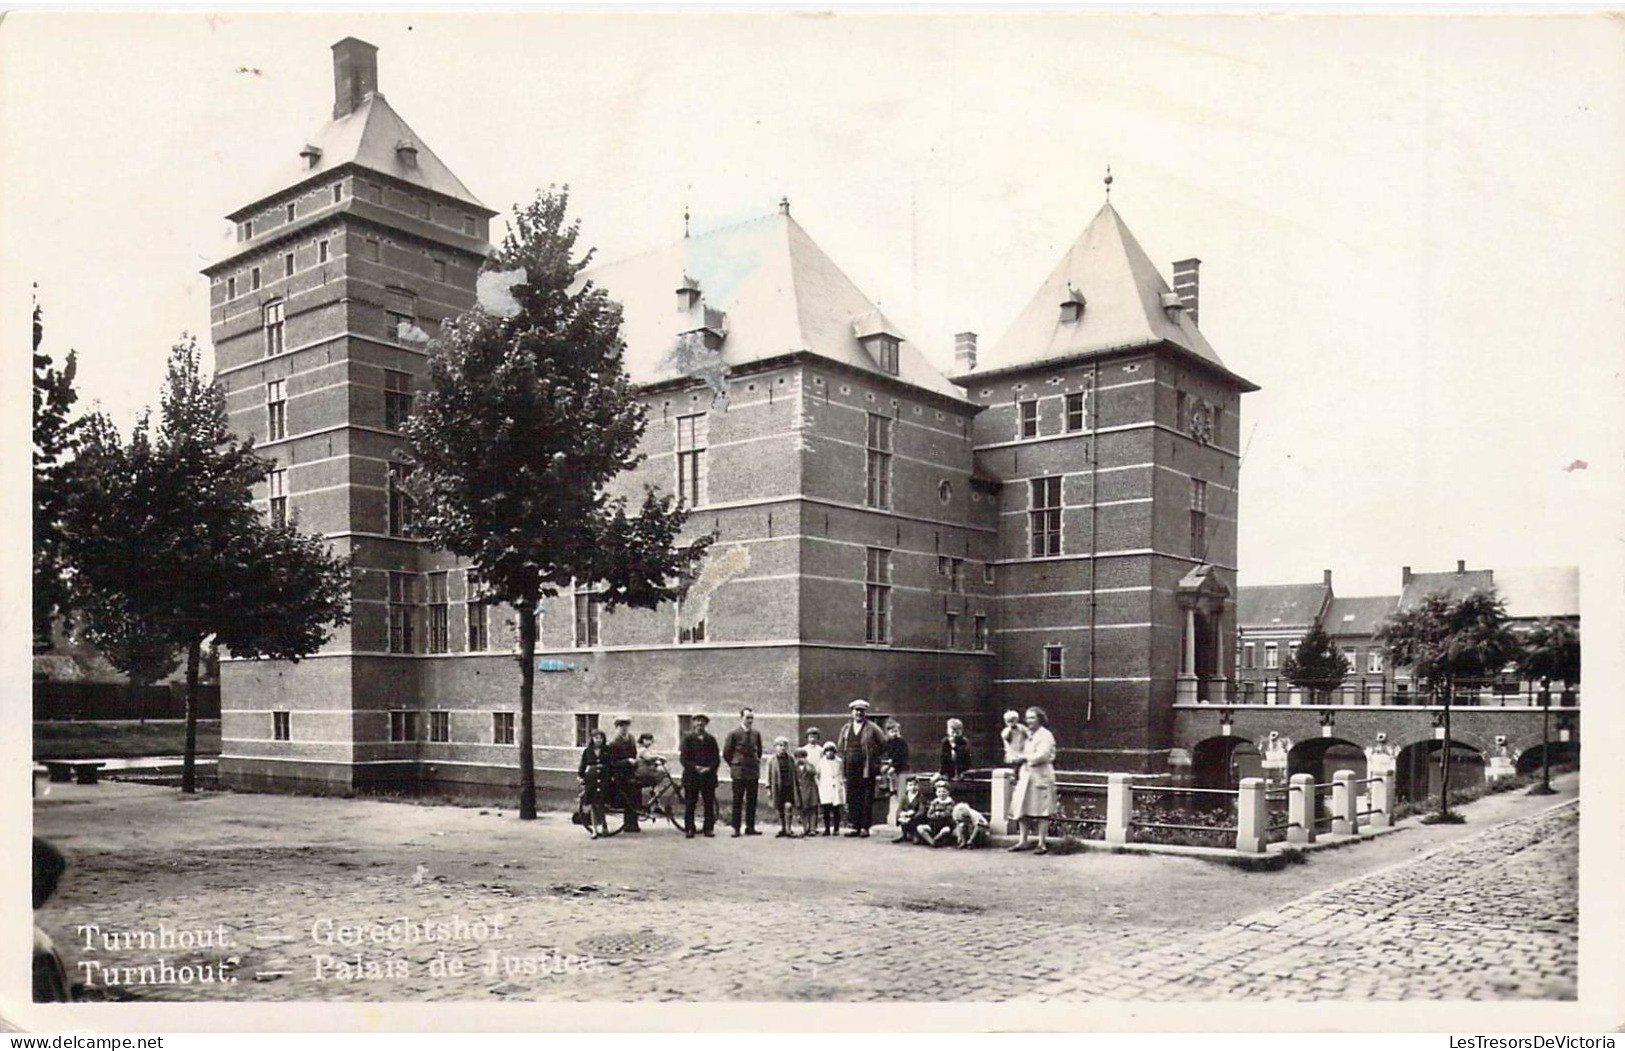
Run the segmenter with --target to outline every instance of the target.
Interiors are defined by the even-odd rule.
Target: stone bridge
[[[1199,787],[1231,787],[1246,775],[1280,779],[1295,773],[1312,773],[1320,783],[1329,781],[1336,769],[1354,769],[1362,778],[1385,767],[1395,770],[1400,798],[1414,798],[1437,787],[1444,735],[1443,706],[1275,705],[1228,705],[1189,703],[1174,705],[1175,773],[1187,775]],[[1543,754],[1542,707],[1524,706],[1452,706],[1450,713],[1452,785],[1537,770]],[[1573,761],[1579,755],[1579,709],[1554,707],[1550,712],[1551,760],[1557,762]]]

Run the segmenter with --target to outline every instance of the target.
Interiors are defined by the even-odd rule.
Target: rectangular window
[[[239,241],[243,241],[250,240],[253,235],[253,224],[251,219],[238,224],[238,237]]]
[[[515,743],[515,725],[514,712],[493,712],[493,743],[501,745],[511,745]]]
[[[979,651],[985,651],[988,647],[987,617],[982,614],[973,615],[973,648]]]
[[[237,295],[237,284],[236,277],[232,276],[227,278],[227,296],[228,300],[235,299]]]
[[[1063,675],[1063,660],[1064,648],[1059,645],[1047,645],[1043,648],[1044,658],[1044,679],[1061,679]]]
[[[591,732],[597,729],[599,717],[597,713],[576,713],[574,717],[575,735],[575,742],[577,747],[585,747],[588,743]]]
[[[435,259],[433,262],[433,269],[434,279],[439,282],[445,282],[447,278],[447,267],[445,261],[441,259]]]
[[[1061,555],[1062,543],[1061,477],[1049,477],[1030,480],[1030,513],[1031,554],[1034,558]]]
[[[1193,557],[1206,558],[1206,531],[1207,483],[1199,479],[1192,479],[1191,486],[1190,536],[1191,542],[1190,552]]]
[[[949,576],[950,590],[955,593],[963,593],[964,589],[963,568],[963,559],[952,557],[949,561]]]
[[[414,653],[414,619],[416,600],[416,578],[410,573],[390,572],[388,590],[389,653]]]
[[[956,613],[950,612],[945,615],[945,646],[949,649],[958,649],[958,621],[960,616]]]
[[[250,278],[251,290],[259,290],[261,287],[261,272],[260,267],[256,266],[251,268],[250,273]]]
[[[419,713],[414,711],[398,710],[390,710],[390,741],[395,742],[411,742],[419,739],[418,718]]]
[[[1223,409],[1216,405],[1211,408],[1211,441],[1216,444],[1220,441]]]
[[[482,652],[489,649],[488,614],[488,604],[480,600],[470,600],[466,602],[467,638],[467,649],[471,652]]]
[[[1359,668],[1357,650],[1350,648],[1344,648],[1343,655],[1347,661],[1348,673],[1351,675],[1358,674]]]
[[[373,262],[379,262],[380,258],[380,242],[376,239],[367,238],[362,241],[362,256],[366,261]]]
[[[1065,403],[1065,429],[1069,432],[1082,431],[1086,425],[1086,395],[1083,391],[1066,394]]]
[[[573,645],[577,648],[587,648],[601,645],[601,627],[602,603],[595,592],[578,588],[574,595],[575,628]]]
[[[342,183],[336,183],[332,185],[332,202],[335,204],[341,203],[343,196],[343,187]]]
[[[387,531],[390,536],[405,537],[410,534],[412,524],[413,510],[412,502],[405,488],[405,482],[410,472],[409,465],[391,462],[388,466],[387,488],[388,510]]]
[[[1275,670],[1279,668],[1279,657],[1278,644],[1273,642],[1265,644],[1264,650],[1265,662],[1264,666],[1266,670]]]
[[[1244,644],[1242,648],[1242,668],[1249,670],[1256,668],[1256,645],[1250,642]]]
[[[1383,662],[1383,655],[1381,651],[1373,649],[1368,651],[1367,662],[1367,671],[1371,674],[1380,674],[1384,671]]]
[[[285,711],[272,712],[273,720],[273,740],[286,741],[291,740],[291,717],[289,712]]]
[[[385,306],[387,334],[394,340],[401,341],[405,339],[407,334],[416,328],[416,295],[410,291],[398,289],[387,289]]]
[[[983,567],[982,578],[985,585],[992,585],[995,583],[995,566],[991,563],[984,563]]]
[[[296,219],[296,206],[294,202],[288,202],[285,208],[286,221],[291,223]]]
[[[278,379],[268,382],[266,387],[268,435],[268,441],[278,441],[286,438],[287,430],[285,380]]]
[[[865,632],[865,642],[869,644],[887,644],[890,640],[889,602],[891,587],[891,551],[869,547],[866,551]]]
[[[1182,433],[1186,430],[1189,419],[1189,398],[1185,391],[1176,391],[1175,418],[1175,429]]]
[[[878,365],[885,371],[893,375],[897,375],[899,370],[899,354],[900,344],[898,340],[885,335],[878,335],[873,337],[868,341],[870,350]]]
[[[330,247],[330,243],[328,239],[323,239],[318,242],[318,263],[326,263],[329,259]]]
[[[385,369],[384,374],[384,427],[389,430],[399,430],[410,414],[412,408],[411,377],[408,373]]]
[[[428,652],[439,654],[449,652],[449,607],[447,586],[448,576],[447,572],[434,572],[427,575],[428,629]]]
[[[283,301],[277,300],[266,304],[263,310],[263,323],[265,338],[265,347],[267,356],[281,355],[285,349],[285,305]]]
[[[706,641],[706,619],[702,617],[692,624],[685,624],[683,608],[684,604],[682,599],[678,599],[676,603],[677,631],[677,640],[679,644],[686,644],[697,643]]]
[[[1038,437],[1039,405],[1037,399],[1019,402],[1019,437],[1024,439]]]
[[[449,711],[430,711],[429,716],[429,741],[442,743],[450,741],[449,728]]]
[[[1292,642],[1288,644],[1288,659],[1295,661],[1300,645],[1298,642]]]
[[[477,236],[477,227],[475,217],[465,214],[462,218],[462,229],[464,234],[468,236]]]
[[[286,524],[287,518],[286,470],[273,470],[268,474],[270,518],[273,524],[279,527]]]
[[[679,500],[689,508],[703,505],[707,497],[706,449],[708,441],[708,417],[705,413],[676,417],[676,444],[677,484]]]
[[[292,277],[295,271],[295,258],[292,252],[284,254],[284,269],[285,277]]]
[[[889,417],[871,413],[867,417],[866,443],[867,449],[866,472],[866,506],[878,508],[889,508],[891,504],[891,468],[893,441],[893,420]]]

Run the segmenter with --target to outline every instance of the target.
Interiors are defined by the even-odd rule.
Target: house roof
[[[989,353],[984,354],[974,375],[1139,346],[1168,343],[1233,377],[1184,309],[1169,309],[1163,304],[1171,289],[1108,200],[1038,289],[1037,293]],[[1085,303],[1079,320],[1063,320],[1061,305],[1081,297]],[[1235,376],[1246,391],[1258,388]]]
[[[782,206],[776,213],[685,238],[674,244],[582,272],[623,306],[622,334],[627,346],[624,364],[634,383],[650,384],[696,376],[719,362],[730,369],[792,353],[808,352],[868,373],[890,376],[862,341],[880,334],[899,338],[897,380],[962,403],[965,398],[844,274]],[[708,361],[696,361],[693,347],[683,348],[680,336],[704,328],[723,339]],[[699,303],[693,308],[681,307],[678,292],[688,278],[698,287]]]
[[[1413,573],[1409,582],[1403,586],[1398,606],[1402,612],[1416,607],[1427,596],[1438,592],[1453,602],[1475,591],[1488,590],[1495,586],[1493,570],[1461,570],[1452,572],[1424,573]]]
[[[352,112],[328,122],[302,145],[307,151],[290,150],[286,161],[265,188],[254,200],[227,217],[234,221],[252,212],[266,200],[302,183],[328,175],[347,165],[355,165],[468,205],[487,216],[495,214],[474,195],[390,106],[382,94],[373,92]],[[409,142],[415,149],[415,162],[410,163],[397,146]],[[313,166],[305,158],[310,146],[320,151]]]
[[[1237,588],[1237,627],[1261,629],[1302,627],[1306,629],[1324,612],[1331,597],[1331,588],[1324,583],[1252,586]]]
[[[1341,636],[1372,635],[1381,627],[1385,619],[1398,609],[1399,595],[1373,596],[1333,597],[1322,622],[1328,634],[1334,637]]]
[[[1575,566],[1500,569],[1495,571],[1495,582],[1499,594],[1505,601],[1509,617],[1524,619],[1551,617],[1576,617],[1580,616],[1579,595],[1579,569]]]

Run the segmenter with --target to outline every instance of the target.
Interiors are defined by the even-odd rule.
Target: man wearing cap
[[[697,798],[703,801],[703,836],[713,837],[717,803],[716,796],[720,755],[718,743],[708,731],[708,716],[698,713],[692,717],[692,731],[681,741],[679,758],[682,766],[682,784],[685,800],[685,836],[692,839],[696,833],[694,821]]]
[[[623,813],[622,832],[635,833],[641,832],[638,823],[639,791],[636,781],[637,763],[637,745],[630,733],[631,718],[623,716],[615,719],[616,736],[608,742],[607,749],[609,759],[612,803],[619,806]]]
[[[740,836],[742,814],[744,819],[744,835],[760,835],[755,826],[761,758],[763,754],[762,734],[753,728],[754,712],[749,707],[740,711],[740,725],[730,732],[724,744],[722,758],[730,767],[732,783],[732,827],[734,837]]]
[[[837,751],[841,758],[846,786],[847,806],[853,826],[845,835],[868,837],[872,823],[875,783],[884,759],[885,743],[882,733],[868,718],[869,703],[860,698],[848,704],[853,718],[842,727],[837,739]]]

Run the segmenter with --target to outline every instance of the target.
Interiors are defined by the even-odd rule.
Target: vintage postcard
[[[1197,13],[970,9],[697,11],[13,13],[0,20],[0,241],[13,343],[33,312],[33,455],[4,458],[8,496],[32,508],[32,583],[13,544],[6,845],[34,862],[6,877],[6,938],[34,940],[31,973],[7,957],[0,1018],[21,1030],[571,1029],[738,1029],[1607,1032],[1620,1026],[1618,611],[1625,90],[1620,21],[1607,13]],[[32,591],[32,649],[22,653],[23,595]]]

